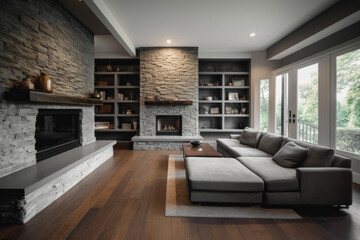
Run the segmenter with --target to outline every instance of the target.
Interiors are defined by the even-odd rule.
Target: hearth
[[[156,115],[156,135],[182,135],[182,116],[180,115]]]
[[[38,115],[36,119],[36,129],[35,136],[36,142],[35,147],[37,151],[36,156],[37,161],[40,161],[79,146],[80,146],[80,129],[79,120],[80,110],[61,110],[43,109],[39,109]]]

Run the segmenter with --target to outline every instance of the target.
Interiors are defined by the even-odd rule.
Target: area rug
[[[191,204],[189,200],[187,183],[183,157],[180,155],[169,155],[167,180],[166,195],[166,203],[165,216],[170,217],[197,217],[220,218],[242,218],[265,219],[301,219],[303,218],[292,209],[274,208],[262,208],[256,205],[252,206],[221,206],[201,205]]]

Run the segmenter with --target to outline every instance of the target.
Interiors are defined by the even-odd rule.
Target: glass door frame
[[[298,72],[299,70],[310,66],[316,64],[318,64],[318,99],[318,127],[320,126],[319,122],[320,122],[319,118],[320,116],[319,112],[320,106],[319,106],[320,84],[320,63],[319,59],[315,59],[299,65],[298,65],[293,68],[292,69],[292,76],[290,77],[289,84],[289,96],[291,96],[288,101],[289,105],[288,106],[289,116],[290,114],[288,124],[289,134],[288,136],[295,139],[298,139],[299,118],[298,103],[299,98],[298,97],[298,85],[299,87],[298,80],[299,82],[298,76]]]
[[[269,131],[275,133],[276,127],[276,83],[276,77],[280,75],[283,75],[288,74],[288,78],[286,83],[282,85],[282,117],[281,115],[282,121],[282,134],[286,135],[287,137],[288,116],[287,112],[288,104],[283,104],[288,102],[287,101],[286,97],[285,99],[284,92],[287,96],[288,94],[288,84],[290,80],[292,73],[292,69],[286,69],[272,74],[271,80],[269,84],[269,90],[270,88],[269,97]]]
[[[276,122],[275,120],[276,116],[275,112],[276,96],[276,76],[287,73],[289,74],[288,85],[288,109],[284,116],[284,123],[287,123],[288,133],[286,136],[297,139],[297,124],[289,123],[289,121],[293,122],[294,119],[297,123],[298,118],[297,103],[298,99],[297,92],[297,70],[316,63],[318,64],[318,84],[319,88],[318,95],[318,144],[326,146],[330,146],[330,86],[329,82],[330,76],[330,55],[324,55],[326,56],[317,57],[301,63],[292,65],[285,68],[279,69],[272,72],[272,83],[273,87],[270,87],[270,103],[269,114],[270,118],[269,123],[269,131],[275,133]],[[289,119],[290,109],[292,117]]]

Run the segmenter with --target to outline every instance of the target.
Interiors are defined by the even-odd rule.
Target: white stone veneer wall
[[[0,103],[0,173],[0,177],[2,177],[29,166],[36,164],[35,135],[35,131],[36,117],[38,113],[38,109],[80,109],[80,141],[83,146],[96,141],[94,130],[94,108],[91,106],[87,107],[54,105],[39,105],[17,104],[4,104]]]
[[[1,213],[1,220],[6,219],[3,221],[8,222],[25,223],[35,216],[37,214],[44,209],[69,190],[93,171],[113,156],[113,146],[111,145],[107,149],[101,152],[79,165],[73,168],[62,175],[51,181],[27,195],[24,198],[15,200],[10,197],[8,203],[3,199],[2,205],[4,206],[8,204],[8,207],[3,209]],[[7,214],[6,209],[10,209]]]

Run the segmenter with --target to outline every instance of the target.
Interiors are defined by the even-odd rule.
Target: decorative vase
[[[134,121],[133,124],[133,129],[137,129],[138,123],[139,122]]]
[[[29,90],[33,90],[35,89],[35,85],[34,85],[29,77],[28,77],[24,79],[19,83],[18,88],[23,89]]]
[[[98,93],[98,92],[95,88],[95,91],[91,94],[91,98],[100,99],[101,97],[100,93]]]
[[[43,72],[39,78],[37,80],[37,88],[46,92],[51,93],[53,92],[53,82],[49,75]]]

